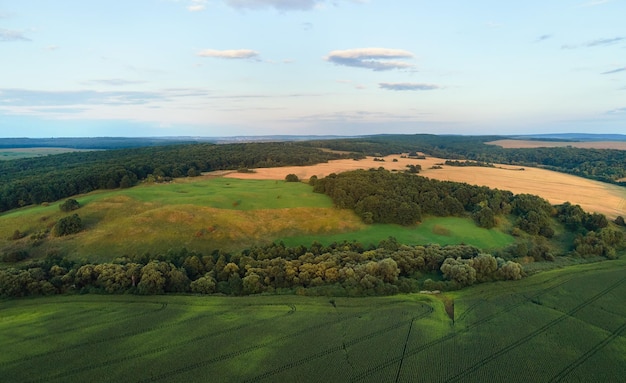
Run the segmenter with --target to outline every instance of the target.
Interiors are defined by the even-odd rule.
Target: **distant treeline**
[[[126,137],[77,137],[75,138],[61,137],[59,138],[0,138],[0,148],[6,149],[11,148],[55,148],[92,149],[118,149],[151,146],[160,146],[176,144],[182,144],[202,142],[211,142],[207,140],[200,141],[185,137],[175,138],[143,137],[132,138]]]
[[[621,184],[626,186],[626,182],[617,181],[626,177],[626,151],[622,150],[602,149],[586,149],[570,147],[530,148],[507,149],[494,145],[488,145],[484,143],[506,138],[501,136],[444,136],[419,134],[421,135],[389,135],[371,136],[351,139],[311,141],[305,144],[317,147],[322,147],[336,150],[349,151],[374,156],[413,152],[422,152],[435,157],[460,160],[464,159],[487,163],[498,163],[525,166],[540,167],[605,182]]]
[[[315,148],[298,146],[294,143],[247,143],[222,145],[204,144],[175,145],[88,152],[75,152],[43,157],[0,162],[0,212],[27,205],[49,202],[99,189],[112,189],[120,187],[129,187],[151,176],[155,180],[166,180],[177,177],[194,176],[202,172],[217,170],[262,167],[273,167],[315,164],[343,157],[335,153],[325,152]]]

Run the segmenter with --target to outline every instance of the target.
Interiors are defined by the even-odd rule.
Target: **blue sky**
[[[521,134],[567,132],[626,133],[626,0],[530,0],[513,2],[490,0],[141,0],[0,0],[0,137],[123,136],[223,136],[285,134],[344,135],[392,133],[489,134]]]

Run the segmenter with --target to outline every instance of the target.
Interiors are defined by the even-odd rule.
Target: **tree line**
[[[183,293],[242,295],[264,293],[293,293],[309,295],[360,296],[415,292],[425,289],[434,290],[450,290],[486,281],[519,279],[524,276],[522,267],[517,263],[487,254],[474,247],[462,245],[450,246],[408,246],[399,244],[395,238],[390,237],[375,247],[364,248],[360,243],[346,241],[325,246],[316,242],[310,246],[286,247],[281,243],[253,248],[233,254],[216,251],[209,256],[184,249],[156,255],[146,254],[135,257],[122,257],[108,263],[81,263],[52,255],[40,261],[34,261],[20,267],[11,267],[0,270],[0,297],[15,297],[72,293],[145,294]]]

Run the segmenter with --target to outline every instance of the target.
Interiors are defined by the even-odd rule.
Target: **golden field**
[[[618,216],[626,216],[626,188],[553,171],[538,168],[503,165],[496,164],[494,168],[482,167],[456,167],[443,165],[445,159],[430,157],[423,160],[404,158],[398,155],[384,157],[385,162],[377,161],[372,157],[360,160],[337,160],[317,165],[274,168],[256,168],[254,173],[243,173],[233,172],[220,174],[226,177],[245,179],[284,179],[286,175],[292,173],[305,180],[314,175],[321,178],[330,174],[353,170],[383,167],[388,170],[405,170],[408,164],[419,164],[422,168],[420,175],[434,179],[459,182],[511,191],[517,194],[525,193],[539,195],[553,204],[560,204],[567,201],[573,204],[577,204],[587,211],[601,213],[612,219]],[[441,169],[430,169],[435,165],[442,165]]]

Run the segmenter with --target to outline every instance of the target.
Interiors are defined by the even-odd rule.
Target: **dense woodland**
[[[0,162],[0,212],[27,205],[50,202],[99,189],[110,189],[130,187],[139,181],[149,178],[159,181],[164,181],[172,178],[197,175],[201,172],[229,169],[302,165],[308,165],[341,158],[339,154],[326,152],[313,148],[300,146],[293,143],[248,143],[219,145],[209,144],[199,144],[177,145],[61,154],[57,155]]]

